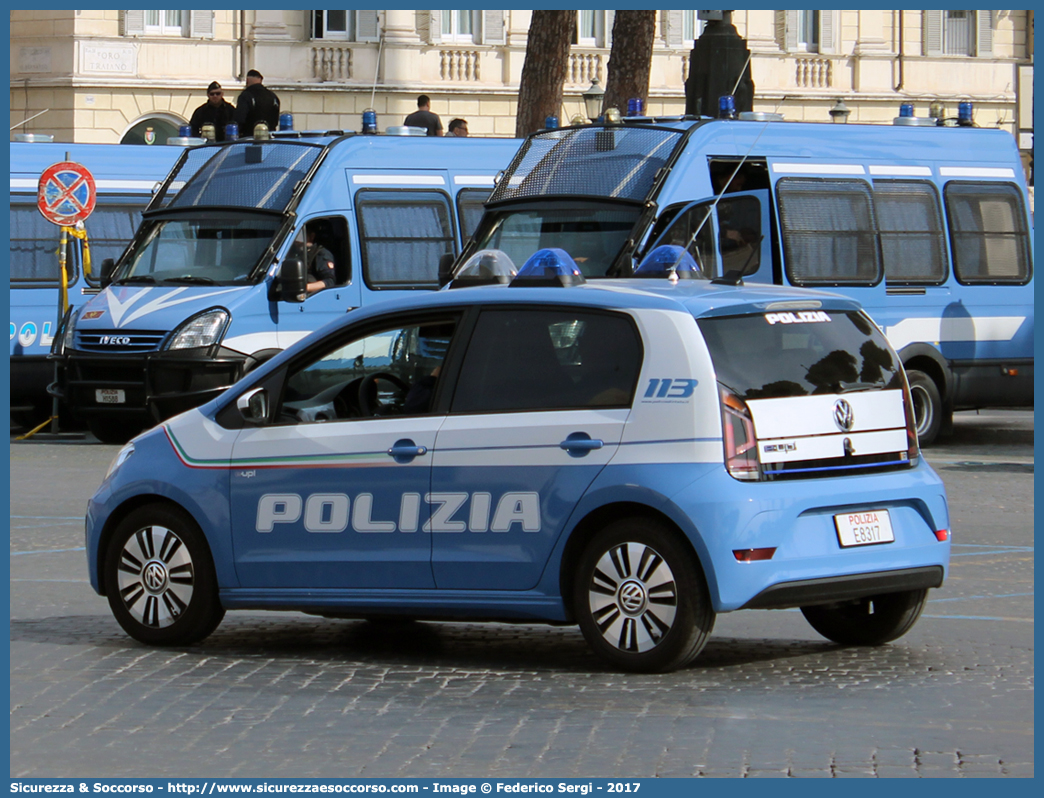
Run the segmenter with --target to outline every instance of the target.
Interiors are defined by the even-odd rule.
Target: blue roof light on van
[[[914,105],[911,103],[901,103],[899,111],[899,117],[914,117]]]
[[[692,279],[705,277],[689,252],[679,245],[661,245],[652,250],[642,261],[634,273],[634,277],[651,278]]]
[[[736,109],[735,98],[733,95],[723,95],[719,97],[719,110],[718,117],[724,119],[735,119],[737,115]]]
[[[512,286],[571,286],[586,282],[582,272],[573,259],[566,251],[560,248],[546,248],[537,251],[528,259],[511,282]]]
[[[974,126],[972,115],[973,111],[973,104],[968,101],[963,101],[958,104],[958,126],[967,127]]]
[[[368,108],[363,111],[361,133],[367,135],[378,134],[377,119],[376,111],[372,108]]]
[[[291,131],[294,129],[293,124],[293,115],[290,113],[283,113],[279,115],[278,124],[278,131]]]

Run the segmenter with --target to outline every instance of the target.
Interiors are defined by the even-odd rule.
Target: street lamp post
[[[587,116],[593,122],[602,115],[602,107],[605,91],[601,86],[598,77],[594,77],[588,90],[581,95],[583,99]]]

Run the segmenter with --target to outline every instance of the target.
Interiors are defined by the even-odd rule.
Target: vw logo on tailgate
[[[844,398],[837,400],[834,405],[833,417],[836,424],[840,430],[847,432],[851,430],[854,424],[854,413],[851,406]]]

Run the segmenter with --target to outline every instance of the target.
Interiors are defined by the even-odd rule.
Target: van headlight
[[[64,355],[66,351],[74,349],[74,337],[76,324],[79,314],[79,310],[71,308],[64,319],[64,324],[59,336],[57,336],[52,343],[52,354],[59,355]]]
[[[123,446],[111,462],[105,475],[105,480],[108,480],[119,468],[134,452],[135,448],[133,443],[129,443]]]
[[[204,312],[190,319],[175,330],[166,348],[170,350],[200,348],[212,346],[220,341],[229,322],[229,312],[223,309],[213,309]]]

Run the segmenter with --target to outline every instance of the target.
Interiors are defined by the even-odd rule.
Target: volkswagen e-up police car
[[[538,252],[508,283],[494,253],[477,253],[448,290],[374,305],[331,323],[253,371],[221,396],[144,433],[121,450],[87,509],[86,530],[90,580],[129,635],[148,644],[188,644],[208,636],[230,608],[295,610],[336,618],[499,619],[577,623],[595,651],[623,670],[663,671],[683,666],[701,652],[718,613],[747,608],[799,607],[818,632],[842,644],[875,645],[908,632],[949,565],[949,523],[944,485],[918,453],[908,385],[899,359],[877,327],[851,298],[796,289],[682,279],[690,265],[673,263],[669,279],[585,280],[561,250]]]

